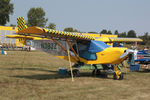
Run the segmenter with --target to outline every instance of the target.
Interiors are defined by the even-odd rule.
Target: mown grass
[[[120,81],[118,80],[113,80],[111,75],[107,78],[93,77],[91,77],[91,71],[87,70],[81,70],[81,77],[77,77],[74,82],[72,82],[70,77],[66,75],[67,76],[59,75],[58,72],[58,68],[62,67],[64,68],[68,68],[70,64],[66,61],[62,60],[50,55],[43,52],[36,51],[36,52],[14,51],[10,51],[9,50],[8,55],[0,55],[0,99],[3,100],[140,100],[144,99],[145,100],[149,100],[150,98],[150,72],[129,72],[125,75],[125,79]]]

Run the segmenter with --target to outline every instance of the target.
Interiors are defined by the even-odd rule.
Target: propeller
[[[121,54],[120,59],[130,54],[134,53],[134,50],[128,49],[126,49],[122,55]]]
[[[125,71],[126,75],[127,75],[127,65],[130,61],[131,62],[132,57],[134,52],[134,50],[130,49],[126,49],[122,55],[121,54],[120,59],[127,56],[129,57],[127,62],[127,60],[124,60],[122,63],[121,61],[121,65],[125,68],[126,73]],[[126,76],[126,77],[127,77],[127,76]]]

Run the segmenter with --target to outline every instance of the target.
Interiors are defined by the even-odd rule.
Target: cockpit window
[[[101,41],[96,41],[92,40],[89,46],[89,47],[88,51],[92,53],[94,53],[102,51],[107,48],[110,47],[110,46]]]
[[[96,60],[97,58],[96,53],[102,51],[106,48],[109,47],[108,45],[101,41],[97,41],[91,40],[93,41],[81,41],[77,43],[78,45],[78,49],[80,57],[84,58],[88,60]]]

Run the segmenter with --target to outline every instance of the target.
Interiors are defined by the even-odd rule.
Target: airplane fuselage
[[[122,58],[119,57],[123,54],[124,54],[125,50],[127,50],[127,48],[115,47],[111,47],[107,48],[104,50],[100,52],[97,52],[96,55],[96,59],[94,60],[88,60],[84,58],[80,57],[79,56],[80,62],[83,62],[85,64],[118,64],[123,61],[123,60],[127,58],[127,56],[126,56]],[[68,60],[68,56],[57,56],[57,57]],[[78,62],[73,59],[71,59],[72,62],[76,63]]]

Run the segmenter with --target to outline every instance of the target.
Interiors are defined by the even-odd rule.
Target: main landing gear
[[[117,65],[112,65],[108,64],[110,65],[106,64],[102,65],[103,66],[103,70],[106,70],[102,73],[98,68],[97,70],[97,66],[94,64],[93,66],[96,68],[92,71],[92,75],[95,76],[100,76],[104,78],[107,78],[108,76],[108,74],[113,74],[113,79],[116,80],[123,80],[123,73],[122,73]]]
[[[77,69],[73,69],[72,72],[74,77],[79,77],[80,75],[80,71]],[[68,71],[68,73],[71,77],[71,71]]]
[[[100,68],[99,70],[95,64],[92,65],[96,68],[92,71],[92,76],[99,76],[105,78],[107,78],[107,73],[102,73],[100,70]]]
[[[113,74],[113,79],[116,80],[123,80],[123,74],[120,70],[117,65],[111,65],[111,68],[110,66],[105,64],[106,65],[101,65],[103,66],[103,70],[105,71],[101,71],[101,70],[97,68],[96,64],[93,64],[94,68],[95,68],[92,72],[92,76],[106,78],[108,77],[108,74]],[[79,67],[81,67],[76,65],[74,67],[76,68],[72,70],[72,71],[74,77],[79,77],[80,75]],[[71,71],[68,71],[68,73],[71,77]]]
[[[82,62],[80,66],[80,64],[75,64],[71,67],[76,68],[72,70],[73,77],[79,77],[80,76],[80,72],[79,69],[82,64]],[[68,71],[68,73],[71,77],[71,71]]]

